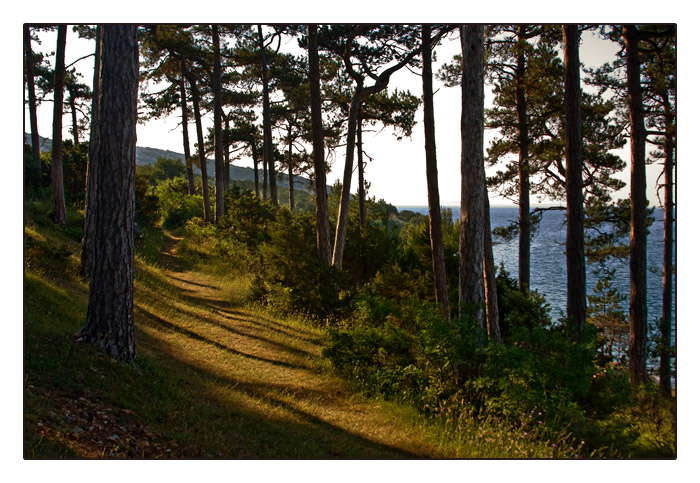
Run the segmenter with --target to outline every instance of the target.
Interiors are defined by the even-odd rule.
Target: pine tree
[[[135,357],[133,300],[134,240],[134,188],[138,82],[139,76],[137,30],[136,25],[104,25],[103,29],[100,77],[98,125],[99,137],[95,161],[99,167],[97,171],[95,218],[94,258],[90,273],[90,290],[86,322],[80,334],[79,340],[93,344],[118,360],[129,362]]]
[[[63,100],[65,76],[65,50],[67,29],[67,25],[58,25],[56,60],[54,75],[54,102],[53,125],[53,144],[51,164],[51,179],[53,206],[53,221],[60,226],[65,227],[66,223],[66,216],[63,177],[62,152],[62,132]]]

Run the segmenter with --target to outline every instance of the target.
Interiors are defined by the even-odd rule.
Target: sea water
[[[565,253],[566,233],[565,210],[550,210],[544,212],[540,223],[531,243],[531,278],[530,283],[531,289],[543,294],[551,308],[551,315],[554,320],[564,316],[566,311],[566,262]],[[650,326],[654,327],[662,312],[663,225],[664,212],[657,207],[654,211],[654,221],[649,230],[647,241],[647,291],[648,321]],[[496,267],[503,265],[512,277],[517,279],[518,269],[518,237],[508,242],[494,238],[493,254]],[[625,298],[624,310],[628,309],[630,287],[629,260],[619,261],[613,260],[607,264],[607,268],[615,268],[613,284]],[[518,207],[490,207],[491,229],[501,226],[505,226],[518,220]],[[595,264],[589,264],[587,268],[587,294],[592,296],[599,277],[594,273]],[[398,210],[408,210],[427,215],[428,206],[401,206]],[[675,320],[676,316],[675,297],[676,282],[674,274],[673,288],[672,326],[675,330]],[[459,206],[447,206],[452,212],[452,216],[455,221],[459,219]]]

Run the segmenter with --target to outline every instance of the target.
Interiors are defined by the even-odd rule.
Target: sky
[[[378,131],[367,127],[363,134],[364,149],[368,157],[365,179],[371,183],[369,195],[399,206],[427,206],[427,192],[423,127],[423,109],[421,105],[416,113],[416,123],[411,136],[398,141],[390,128]],[[448,206],[460,205],[460,131],[461,93],[458,87],[448,88],[436,79],[434,85],[438,167],[441,204]],[[183,149],[179,112],[161,120],[154,120],[137,126],[137,146],[164,149],[182,153]],[[613,60],[618,47],[613,43],[601,39],[589,32],[583,32],[580,53],[582,63],[590,67]],[[422,94],[421,77],[406,68],[392,75],[388,90],[400,89],[409,91],[420,98]],[[81,39],[69,28],[66,52],[66,65],[93,52],[94,41]],[[434,64],[434,72],[461,51],[458,35],[454,33],[437,48],[437,60]],[[38,111],[39,133],[50,138],[52,130],[52,101],[41,103]],[[328,178],[329,185],[343,178],[344,147],[337,150]],[[655,185],[661,167],[659,164],[648,167],[648,197],[652,204],[658,204]],[[82,82],[91,85],[93,58],[89,56],[74,65],[83,76]],[[35,50],[49,53],[55,50],[56,32],[42,34],[42,44],[34,46]],[[491,192],[490,197],[492,206],[509,205],[513,202]],[[485,130],[485,149],[499,133],[495,130]],[[64,115],[64,138],[69,138],[70,115]],[[253,167],[251,158],[236,160],[235,165]],[[623,148],[616,153],[624,160],[629,161],[629,148]],[[561,203],[532,196],[531,203]],[[486,107],[492,103],[493,97],[487,84],[486,89]],[[212,124],[212,113],[203,118],[205,129]],[[292,40],[283,48],[301,51]],[[628,182],[629,167],[618,176]],[[628,188],[616,193],[616,197],[628,197]],[[354,172],[352,192],[357,191],[357,173]],[[494,174],[500,167],[487,168],[487,175]],[[25,131],[29,132],[29,117],[25,114]],[[190,140],[195,139],[194,126],[190,125]],[[53,64],[53,57],[48,58]]]

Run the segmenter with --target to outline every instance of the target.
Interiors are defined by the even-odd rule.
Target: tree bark
[[[267,202],[268,196],[268,183],[267,164],[264,157],[264,144],[263,147],[263,158],[262,162],[263,170],[263,200]]]
[[[664,109],[665,113],[665,125],[666,129],[664,172],[664,242],[662,304],[662,314],[660,327],[662,347],[660,353],[659,375],[661,389],[666,395],[670,395],[672,390],[671,378],[672,340],[671,333],[673,316],[672,307],[673,302],[674,244],[674,221],[675,213],[673,197],[675,134],[674,129],[674,116],[666,94]]]
[[[77,113],[76,100],[73,93],[69,87],[68,92],[69,92],[68,101],[70,107],[71,113],[72,129],[73,139],[73,143],[76,147],[79,143],[79,130],[77,117]]]
[[[362,117],[358,115],[357,135],[358,177],[358,199],[360,223],[361,228],[366,227],[366,212],[365,199],[366,195],[365,191],[364,170],[363,150],[362,141]]]
[[[32,146],[32,151],[35,163],[32,170],[33,176],[32,184],[36,187],[40,186],[41,176],[41,168],[40,145],[37,117],[37,107],[34,76],[34,65],[33,52],[31,46],[31,38],[30,29],[28,24],[24,24],[24,38],[25,60],[27,79],[27,84],[29,104],[30,130]]]
[[[202,181],[203,204],[204,220],[207,224],[212,222],[211,213],[209,191],[207,169],[207,162],[205,152],[204,139],[201,118],[201,114],[199,108],[199,91],[196,83],[196,79],[188,71],[188,78],[192,95],[193,108],[195,119],[201,173]]]
[[[565,135],[566,157],[567,228],[566,251],[567,273],[567,316],[574,326],[579,337],[586,323],[586,265],[584,247],[583,181],[582,177],[583,165],[580,98],[579,25],[564,25],[563,30],[565,77],[565,120],[566,124]]]
[[[431,29],[430,25],[422,25],[422,54],[423,70],[422,74],[423,88],[424,122],[426,161],[426,172],[430,226],[430,235],[434,283],[436,302],[442,307],[443,317],[447,320],[451,319],[450,307],[448,295],[447,279],[441,221],[442,221],[439,190],[435,131],[434,104],[433,99]]]
[[[317,245],[319,260],[325,266],[329,266],[331,262],[331,249],[329,217],[326,186],[326,171],[321,104],[320,73],[317,38],[317,25],[308,25],[309,76],[312,137],[313,141],[313,156],[316,210]]]
[[[270,196],[274,206],[278,207],[278,202],[276,182],[274,154],[272,142],[272,127],[270,107],[268,71],[261,25],[258,24],[259,43],[260,51],[263,91],[263,131],[264,138],[263,155],[263,159],[269,174]]]
[[[224,158],[224,191],[228,191],[230,184],[230,167],[231,163],[230,156],[230,143],[226,142],[226,137],[222,135],[223,148]],[[225,116],[225,131],[226,133],[230,132],[230,120],[229,116]]]
[[[104,25],[103,50],[99,110],[99,145],[97,149],[98,164],[95,245],[95,262],[92,266],[87,317],[79,339],[95,345],[116,359],[129,362],[135,358],[133,299],[134,242],[133,238],[135,158],[139,62],[138,56],[137,25]]]
[[[86,180],[86,190],[84,224],[81,255],[81,273],[88,278],[93,264],[94,254],[95,220],[96,206],[97,201],[96,196],[98,163],[97,154],[100,140],[99,133],[99,105],[101,84],[102,54],[102,41],[103,29],[102,25],[96,25],[95,53],[93,77],[93,94],[91,106],[90,134]]]
[[[190,148],[188,128],[187,101],[185,82],[185,74],[186,66],[184,56],[181,59],[181,67],[182,73],[180,85],[180,93],[182,117],[182,121],[183,143],[186,167],[186,171],[188,182],[188,194],[193,195],[196,193]]]
[[[460,243],[459,249],[460,257],[459,286],[460,317],[473,314],[480,326],[484,328],[484,313],[483,306],[485,302],[483,269],[484,245],[484,201],[485,179],[483,147],[484,95],[484,60],[483,25],[468,25],[460,27],[461,45],[463,58],[461,135],[462,139],[461,170]]]
[[[254,136],[251,141],[251,149],[254,167],[254,180],[256,197],[260,197],[259,180],[258,163],[259,163],[257,150],[256,147],[256,141]]]
[[[638,43],[638,33],[635,25],[624,25],[623,35],[626,46],[628,97],[630,118],[631,168],[630,194],[631,200],[630,265],[630,365],[630,379],[632,386],[648,381],[646,362],[647,350],[647,323],[646,256],[647,247],[646,232],[646,196],[645,151],[646,134],[644,122],[643,99],[641,87],[640,62]]]
[[[518,269],[519,290],[525,295],[529,290],[530,282],[530,245],[531,231],[529,165],[529,137],[527,117],[527,103],[525,89],[525,78],[526,66],[525,53],[522,46],[518,46],[516,73],[516,106],[518,126],[519,159],[518,163],[519,179],[519,247],[518,258],[519,262]],[[518,43],[526,42],[526,25],[520,25],[518,33]]]
[[[354,163],[354,154],[356,135],[358,114],[362,100],[362,92],[360,84],[353,95],[349,111],[346,153],[342,188],[341,192],[333,253],[333,265],[339,269],[342,269],[343,257],[346,235],[349,210],[352,174]]]
[[[365,97],[383,91],[388,85],[391,75],[406,65],[413,59],[420,49],[414,50],[404,55],[401,61],[384,70],[381,74],[371,76],[375,81],[374,85],[364,87],[364,77],[354,70],[351,54],[353,42],[360,29],[355,29],[346,41],[343,59],[347,73],[355,80],[356,86],[349,109],[346,151],[346,156],[340,202],[339,206],[333,255],[333,265],[340,269],[342,268],[344,250],[349,210],[352,173],[354,165],[354,151],[356,138],[357,122],[362,101]]]
[[[66,223],[65,201],[64,194],[63,177],[62,154],[62,130],[63,100],[65,77],[65,50],[67,29],[67,25],[58,25],[56,60],[54,79],[54,99],[52,164],[51,168],[52,178],[53,216],[53,221],[61,227],[65,227]]]
[[[293,163],[293,150],[292,129],[292,125],[290,122],[288,134],[289,135],[288,150],[288,178],[289,206],[291,211],[294,211],[295,207],[294,192],[294,186]]]
[[[213,44],[214,60],[213,73],[214,113],[214,140],[215,162],[215,220],[219,220],[224,213],[224,166],[223,155],[222,132],[222,111],[221,88],[221,70],[220,43],[217,25],[212,25],[211,29]]]
[[[497,343],[501,342],[500,317],[498,307],[498,295],[496,279],[496,273],[493,252],[490,215],[490,205],[488,197],[488,191],[485,186],[484,193],[484,277],[486,308],[486,324],[489,338],[492,342]]]

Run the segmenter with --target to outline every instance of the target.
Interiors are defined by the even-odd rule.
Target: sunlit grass
[[[73,339],[84,323],[87,308],[88,282],[76,273],[80,241],[47,223],[45,207],[35,205],[30,211],[37,220],[28,224],[25,233],[31,249],[25,255],[25,458],[109,457],[110,446],[103,440],[85,440],[73,438],[82,423],[63,414],[56,408],[59,401],[88,401],[116,415],[115,432],[120,426],[140,434],[152,434],[151,446],[160,445],[163,457],[228,458],[364,458],[369,459],[435,457],[466,458],[571,457],[577,454],[559,441],[543,442],[492,421],[485,425],[428,418],[413,409],[355,394],[331,370],[327,360],[320,357],[324,331],[299,317],[281,317],[246,303],[249,278],[215,267],[215,260],[200,259],[201,272],[161,264],[160,251],[170,234],[154,229],[145,230],[147,238],[138,248],[134,295],[136,328],[137,358],[133,364],[124,365]],[[44,434],[41,429],[51,425],[55,431]],[[141,443],[137,436],[131,444]]]

